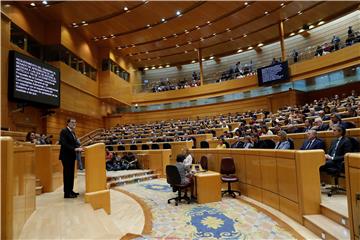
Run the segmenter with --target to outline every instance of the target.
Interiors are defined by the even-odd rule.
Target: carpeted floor
[[[136,184],[126,185],[119,188],[136,195],[144,200],[151,210],[152,214],[152,233],[138,239],[152,239],[156,238],[167,239],[293,239],[296,237],[291,234],[291,230],[283,228],[279,223],[254,207],[242,201],[228,197],[224,197],[221,202],[202,204],[193,203],[189,204],[184,203],[177,205],[167,203],[167,199],[175,196],[171,189],[164,179],[156,179],[147,182]]]

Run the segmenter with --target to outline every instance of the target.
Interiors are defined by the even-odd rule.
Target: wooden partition
[[[36,198],[35,189],[36,185],[35,168],[35,145],[26,143],[13,142],[12,138],[8,137],[0,137],[1,145],[1,230],[1,239],[11,239],[18,238],[24,225],[28,219],[35,210],[36,204]]]
[[[7,136],[11,137],[16,141],[25,141],[26,139],[26,137],[27,133],[25,132],[9,131],[7,131],[1,130],[0,133],[1,136]]]
[[[209,170],[220,172],[220,166],[222,157],[233,157],[236,165],[236,174],[241,181],[233,186],[241,190],[242,194],[268,205],[280,211],[299,222],[303,223],[302,215],[320,214],[320,183],[319,168],[325,161],[323,150],[300,151],[288,150],[276,150],[234,149],[192,149],[191,151],[196,161],[200,160],[201,156],[207,156]]]
[[[59,159],[60,145],[37,145],[35,149],[36,172],[36,176],[40,181],[43,188],[43,192],[51,192],[55,190],[63,184],[63,180],[62,165]]]
[[[109,214],[111,213],[110,202],[110,192],[107,188],[106,182],[107,180],[106,176],[105,159],[105,144],[101,143],[96,144],[85,147],[86,180],[85,202],[90,203],[94,209],[98,209],[102,208]]]
[[[360,239],[359,230],[360,232],[360,153],[349,153],[345,155],[345,169],[347,189],[348,210],[349,216],[350,236],[352,240]]]
[[[188,149],[192,149],[193,142],[191,141],[180,141],[178,142],[167,142],[171,145],[171,149],[170,154],[171,152],[170,159],[170,163],[175,164],[176,160],[176,156],[181,153],[185,150]],[[137,144],[133,144],[113,145],[108,145],[106,146],[111,146],[113,147],[113,151],[117,151],[119,150],[118,147],[120,146],[124,146],[126,151],[129,151],[131,145],[136,145],[138,150],[142,150],[142,145],[148,145],[151,150],[151,146],[153,143],[138,143]],[[159,145],[160,149],[163,149],[163,144],[165,143],[154,143]]]
[[[170,164],[171,149],[162,149],[160,150],[136,150],[126,151],[127,152],[131,152],[135,154],[139,162],[141,168],[143,169],[147,169],[154,170],[157,175],[158,173],[160,177],[166,177],[166,165]],[[121,154],[121,153],[125,151],[116,151],[116,152]]]

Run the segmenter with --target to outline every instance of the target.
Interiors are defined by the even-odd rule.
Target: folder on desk
[[[191,171],[196,173],[199,172],[205,172],[207,171],[203,169],[200,164],[192,164],[191,167]]]

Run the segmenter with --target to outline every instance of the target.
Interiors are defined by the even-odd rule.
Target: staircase
[[[310,230],[321,238],[324,239],[350,239],[350,233],[349,228],[348,217],[347,212],[342,209],[338,208],[334,208],[334,207],[326,203],[321,203],[320,207],[321,209],[321,214],[313,215],[307,215],[303,216],[304,220],[304,225]]]
[[[127,171],[107,172],[107,184],[108,188],[109,188],[122,185],[136,183],[149,180],[154,179],[159,177],[159,174],[155,173],[154,170],[129,170]]]
[[[36,195],[41,195],[43,191],[43,186],[41,184],[40,179],[37,178],[36,181],[36,189],[35,187],[36,191]]]

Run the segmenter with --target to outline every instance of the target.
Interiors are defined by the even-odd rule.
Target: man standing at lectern
[[[76,198],[79,194],[73,191],[74,179],[75,164],[76,156],[76,152],[80,152],[84,150],[79,146],[74,130],[76,126],[76,121],[73,117],[67,120],[67,127],[61,130],[60,135],[60,145],[61,145],[59,158],[62,162],[63,168],[63,174],[64,194],[64,198]]]

